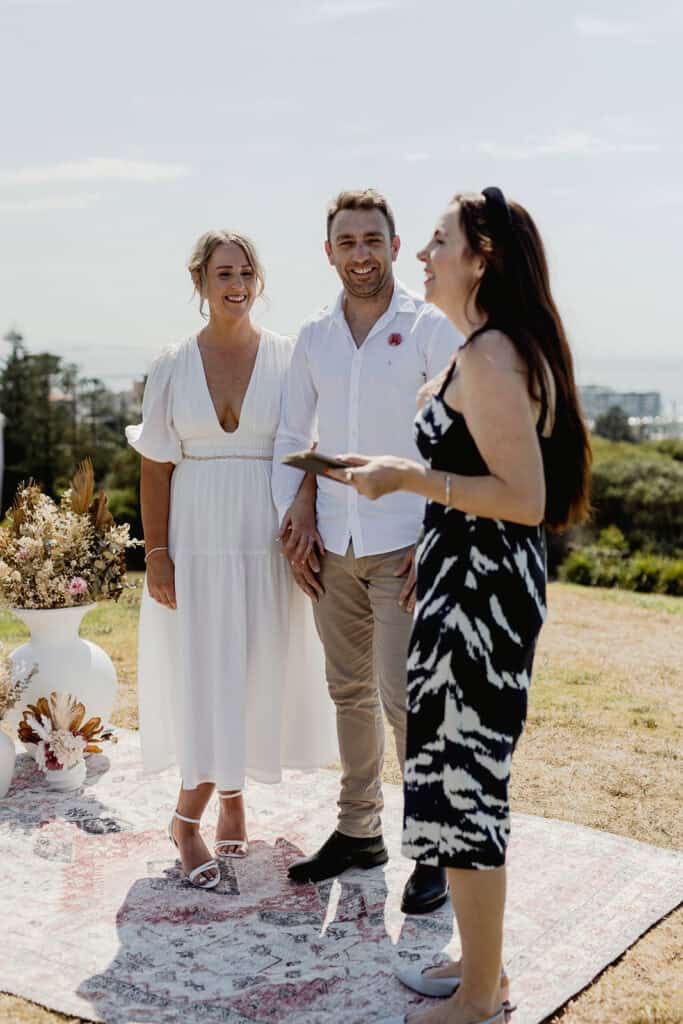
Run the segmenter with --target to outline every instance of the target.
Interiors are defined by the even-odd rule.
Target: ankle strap
[[[176,810],[174,812],[174,817],[184,822],[188,823],[197,824],[201,824],[200,819],[195,819],[187,817],[181,814]]]
[[[225,793],[219,792],[220,799],[233,799],[239,797],[243,795],[243,790],[239,790],[231,793]]]

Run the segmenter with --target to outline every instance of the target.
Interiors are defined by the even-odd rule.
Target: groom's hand
[[[414,610],[416,602],[416,573],[415,560],[416,546],[414,546],[407,551],[403,560],[395,573],[396,577],[406,576],[406,580],[401,590],[398,603],[407,612],[412,614]]]

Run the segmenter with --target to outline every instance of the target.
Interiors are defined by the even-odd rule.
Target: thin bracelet
[[[450,508],[451,498],[451,476],[449,473],[445,473],[445,506]]]
[[[165,546],[158,546],[153,548],[145,554],[144,561],[146,563],[150,556],[156,552],[161,551],[167,551],[169,547]]]

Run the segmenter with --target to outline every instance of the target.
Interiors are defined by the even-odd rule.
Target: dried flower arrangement
[[[116,525],[107,507],[107,497],[102,491],[95,494],[93,465],[89,457],[79,465],[68,489],[58,504],[32,482],[20,485],[12,507],[7,516],[7,525],[0,528],[0,598],[13,607],[46,609],[72,606],[110,598],[117,600],[124,589],[126,572],[125,551],[143,542],[129,538],[129,524]]]
[[[10,661],[4,651],[4,647],[0,644],[0,720],[2,720],[9,711],[17,705],[29,685],[31,680],[38,670],[37,664],[33,666],[29,671],[24,674],[17,676],[13,673]]]
[[[47,698],[43,697],[24,711],[18,728],[19,739],[25,744],[36,744],[35,756],[38,766],[44,771],[58,770],[72,768],[82,760],[85,754],[102,752],[99,743],[113,739],[112,729],[104,730],[99,716],[85,721],[85,706],[69,694],[53,692]]]

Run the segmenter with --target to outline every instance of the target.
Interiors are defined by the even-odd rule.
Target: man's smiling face
[[[335,267],[346,291],[357,298],[370,298],[379,294],[393,279],[393,264],[399,252],[400,240],[397,235],[391,240],[388,222],[382,211],[375,209],[343,209],[336,214],[330,226],[330,240],[324,244],[331,265]]]

